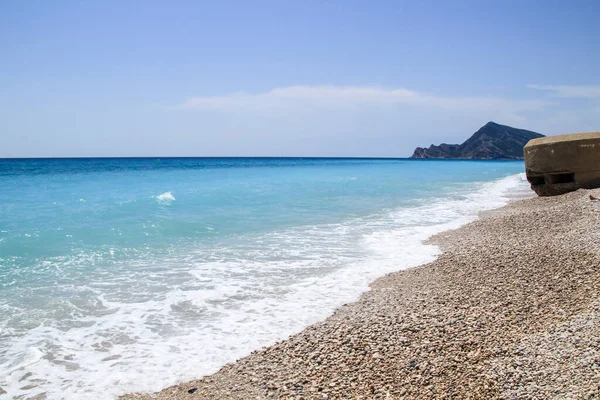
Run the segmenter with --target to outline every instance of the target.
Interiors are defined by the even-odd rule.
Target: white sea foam
[[[161,194],[157,196],[155,196],[156,201],[162,204],[170,204],[177,199],[173,196],[172,192],[169,191]]]
[[[367,217],[348,220],[342,223],[298,227],[268,233],[227,246],[187,250],[181,254],[172,254],[160,260],[139,260],[127,266],[132,274],[125,276],[108,274],[84,287],[77,287],[77,293],[93,293],[94,301],[74,304],[78,310],[84,310],[69,329],[49,324],[42,324],[28,331],[26,335],[10,337],[10,348],[2,355],[11,362],[0,364],[0,385],[10,398],[19,396],[32,397],[45,392],[50,399],[74,398],[111,399],[125,392],[158,390],[168,385],[215,372],[223,365],[295,332],[329,315],[336,307],[357,299],[374,279],[387,273],[432,261],[440,252],[436,246],[422,244],[431,235],[460,226],[475,219],[478,212],[503,206],[516,193],[530,193],[522,174],[482,185],[476,191],[444,200],[426,201],[414,207],[391,210]],[[169,201],[175,200],[170,191],[158,196]]]

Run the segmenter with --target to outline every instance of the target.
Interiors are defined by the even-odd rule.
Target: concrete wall
[[[527,177],[533,190],[540,196],[548,196],[557,195],[582,188],[600,188],[600,132],[591,132],[547,137],[530,140],[524,148],[524,154]]]

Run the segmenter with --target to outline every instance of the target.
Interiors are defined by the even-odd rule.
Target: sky
[[[0,157],[189,156],[306,156],[409,157],[416,146],[462,142],[489,121],[550,135],[600,130],[600,1],[574,1],[476,1],[312,1],[308,0],[270,1],[152,1],[112,0],[92,1],[0,0]]]

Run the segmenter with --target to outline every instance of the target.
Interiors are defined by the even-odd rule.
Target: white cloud
[[[362,104],[377,104],[381,105],[406,102],[415,97],[417,93],[404,89],[384,89],[376,87],[297,86],[289,86],[281,88],[276,88],[266,92],[252,94],[244,92],[240,92],[219,96],[193,97],[187,99],[181,106],[190,109],[206,109],[234,111],[252,110],[257,111],[264,111],[282,109],[287,109],[305,106],[328,107],[347,107]]]
[[[449,96],[443,96],[419,92],[403,88],[387,88],[376,86],[332,86],[291,86],[273,89],[265,92],[253,94],[240,92],[219,96],[205,96],[188,98],[180,107],[188,109],[204,109],[213,110],[271,112],[281,110],[304,109],[308,107],[329,108],[351,108],[359,106],[388,107],[399,107],[406,106],[427,107],[453,111],[474,112],[492,112],[515,116],[521,112],[541,109],[550,104],[544,100],[521,100],[490,96],[475,96],[471,97]]]
[[[530,84],[526,86],[531,89],[541,90],[545,91],[549,91],[553,97],[576,98],[600,98],[600,86],[589,86],[591,85],[583,86],[557,85],[548,85]]]
[[[486,122],[492,121],[545,134],[554,134],[597,130],[600,125],[600,115],[595,104],[582,105],[570,98],[550,96],[541,91],[533,91],[530,98],[493,95],[481,96],[444,95],[401,88],[391,88],[374,85],[352,86],[312,85],[296,85],[276,88],[257,93],[239,92],[224,95],[191,97],[169,111],[179,110],[173,121],[190,124],[189,137],[199,141],[197,146],[212,154],[261,155],[302,155],[339,156],[343,155],[394,156],[410,155],[416,146],[427,146],[432,143],[461,143]]]

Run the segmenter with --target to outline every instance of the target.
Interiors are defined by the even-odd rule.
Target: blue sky
[[[546,134],[600,130],[600,23],[600,1],[185,1],[4,1],[0,2],[0,122],[0,157],[128,156],[410,156],[414,147],[443,142],[462,142],[489,120]]]

